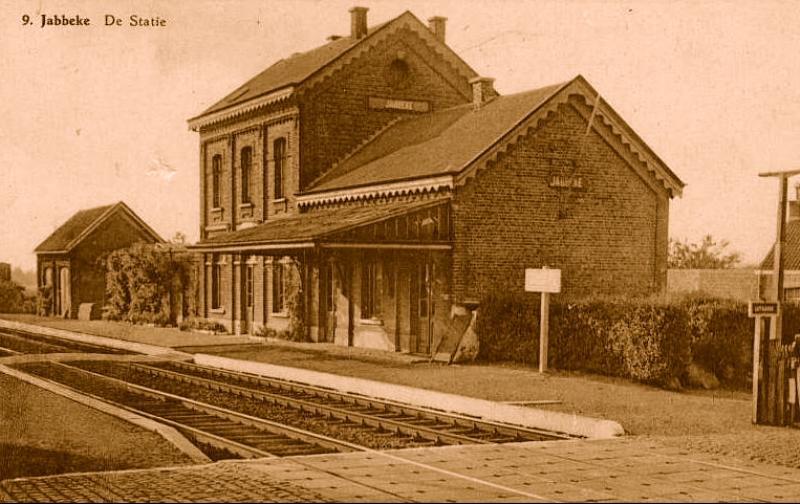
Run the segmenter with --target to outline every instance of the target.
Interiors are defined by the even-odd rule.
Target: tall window
[[[212,206],[218,209],[221,205],[221,181],[222,159],[221,155],[214,155],[212,159]]]
[[[273,262],[272,289],[272,313],[280,313],[284,312],[285,306],[285,264],[281,262]]]
[[[252,151],[251,147],[244,147],[241,151],[240,159],[241,165],[241,203],[249,203],[251,196],[251,175],[252,155]]]
[[[285,198],[284,183],[284,172],[286,161],[286,138],[279,138],[274,141],[273,146],[274,170],[274,199]]]
[[[211,308],[216,309],[221,308],[221,264],[220,264],[217,256],[212,257],[211,274]]]
[[[376,261],[363,261],[362,266],[361,291],[361,319],[377,318],[380,314],[380,295],[378,287],[378,266]]]
[[[246,267],[246,306],[250,308],[254,306],[254,265],[248,264]]]

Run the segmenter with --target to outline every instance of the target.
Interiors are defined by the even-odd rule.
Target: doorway
[[[431,351],[431,343],[433,334],[434,296],[433,288],[434,266],[431,262],[416,263],[411,270],[410,314],[411,318],[410,324],[411,332],[411,352],[428,355]]]
[[[69,317],[71,309],[70,276],[70,270],[66,267],[61,267],[59,274],[59,290],[58,294],[59,302],[59,314],[63,317]]]
[[[325,342],[332,342],[335,340],[336,318],[336,293],[335,268],[333,264],[329,262],[322,262],[320,270],[320,341]]]

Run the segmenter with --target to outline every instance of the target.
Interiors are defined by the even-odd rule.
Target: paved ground
[[[571,441],[417,449],[233,462],[221,462],[197,467],[68,475],[0,481],[0,497],[6,501],[56,502],[61,501],[122,501],[133,502],[160,501],[363,502],[669,502],[795,502],[800,500],[800,470],[753,463],[742,464],[712,455],[696,456],[645,440],[623,439],[596,441]]]
[[[0,481],[0,501],[145,501],[162,500],[185,501],[260,501],[289,502],[310,501],[385,502],[389,501],[426,502],[434,501],[483,502],[591,501],[684,502],[709,501],[800,502],[800,430],[760,427],[732,430],[721,429],[692,436],[633,436],[601,441],[579,441],[455,447],[303,457],[290,459],[226,462],[196,466],[16,479]],[[363,371],[384,369],[391,374],[409,366],[408,357],[392,356],[381,365],[373,356],[361,357],[352,349],[344,357],[334,351],[320,359],[345,368],[352,358]],[[698,396],[703,400],[738,412],[740,400]],[[615,401],[612,384],[601,383],[595,393]],[[633,396],[651,402],[661,397],[657,391],[638,394],[631,389]],[[510,370],[519,379],[530,378],[528,373]],[[537,378],[538,389],[547,384]],[[669,395],[668,401],[683,399]]]

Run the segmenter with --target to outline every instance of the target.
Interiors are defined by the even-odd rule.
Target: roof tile
[[[489,147],[561,88],[563,83],[517,94],[497,97],[476,110],[468,104],[409,118],[396,123],[335,167],[313,184],[308,191],[312,193],[459,172],[471,160]]]
[[[425,201],[395,202],[357,207],[347,207],[327,209],[271,220],[254,227],[222,234],[198,243],[199,246],[208,245],[239,245],[271,243],[295,243],[318,239],[331,234],[344,231],[407,213],[411,211],[440,203],[448,198],[439,198]]]
[[[35,249],[35,252],[49,252],[64,251],[71,242],[87,229],[108,210],[115,205],[106,205],[103,206],[79,211],[58,228]]]

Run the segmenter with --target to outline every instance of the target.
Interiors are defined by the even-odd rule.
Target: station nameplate
[[[778,304],[775,302],[758,302],[750,301],[748,305],[748,313],[749,317],[762,316],[773,315],[777,315],[778,311]]]

